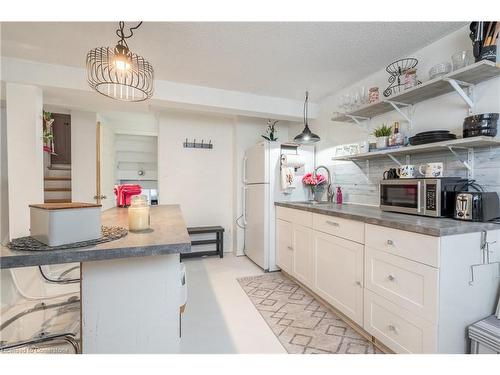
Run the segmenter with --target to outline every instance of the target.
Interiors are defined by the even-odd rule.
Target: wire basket
[[[389,97],[393,94],[398,94],[404,90],[404,83],[402,82],[402,78],[408,70],[415,68],[418,63],[418,60],[414,58],[405,58],[393,62],[386,67],[386,71],[390,74],[388,81],[390,85],[385,89],[383,93],[385,97]]]

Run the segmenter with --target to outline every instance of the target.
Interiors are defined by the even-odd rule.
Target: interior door
[[[99,155],[98,159],[100,160],[99,175],[98,182],[99,180],[100,188],[98,193],[100,196],[100,204],[102,204],[102,209],[105,210],[116,206],[116,200],[114,199],[114,187],[116,182],[115,157],[115,138],[114,131],[108,126],[100,124],[100,137],[98,138],[99,146]]]
[[[255,184],[253,185],[248,185],[245,190],[245,254],[253,261],[262,268],[266,270],[268,266],[267,261],[268,242],[269,235],[268,224],[269,220],[267,206],[269,192],[269,188],[267,184]]]
[[[53,114],[54,121],[52,125],[53,132],[54,136],[53,140],[54,142],[54,148],[55,154],[51,154],[51,164],[71,164],[71,116],[67,114]]]

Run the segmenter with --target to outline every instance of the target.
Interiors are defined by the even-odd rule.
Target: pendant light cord
[[[308,91],[306,91],[306,95],[304,105],[304,109],[303,113],[304,119],[304,125],[307,125],[308,115]]]
[[[116,34],[120,39],[118,42],[118,44],[126,47],[129,48],[126,39],[131,38],[133,35],[133,31],[137,29],[141,26],[143,22],[139,22],[136,26],[129,28],[129,35],[125,35],[124,28],[125,30],[125,22],[120,20],[119,25],[119,29],[116,30]]]

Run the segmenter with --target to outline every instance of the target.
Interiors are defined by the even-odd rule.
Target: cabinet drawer
[[[310,212],[293,209],[277,206],[276,209],[276,218],[311,228],[312,226],[312,213]]]
[[[397,256],[368,247],[365,247],[365,287],[389,300],[394,303],[434,323],[437,323],[438,295],[438,269]]]
[[[364,329],[371,334],[396,353],[436,353],[437,349],[437,326],[430,323],[407,310],[366,289],[364,295]]]
[[[363,244],[365,241],[365,234],[364,223],[352,220],[349,220],[332,216],[317,214],[313,214],[313,228],[318,231],[324,232],[330,234]]]
[[[439,267],[439,237],[429,236],[370,224],[366,224],[365,230],[366,240],[366,246],[391,253],[422,263],[435,267]]]

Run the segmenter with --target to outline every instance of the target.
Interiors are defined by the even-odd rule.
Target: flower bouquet
[[[324,192],[324,183],[327,181],[324,175],[319,174],[307,173],[302,179],[303,184],[309,187],[311,195],[314,200],[320,201],[322,196]]]

